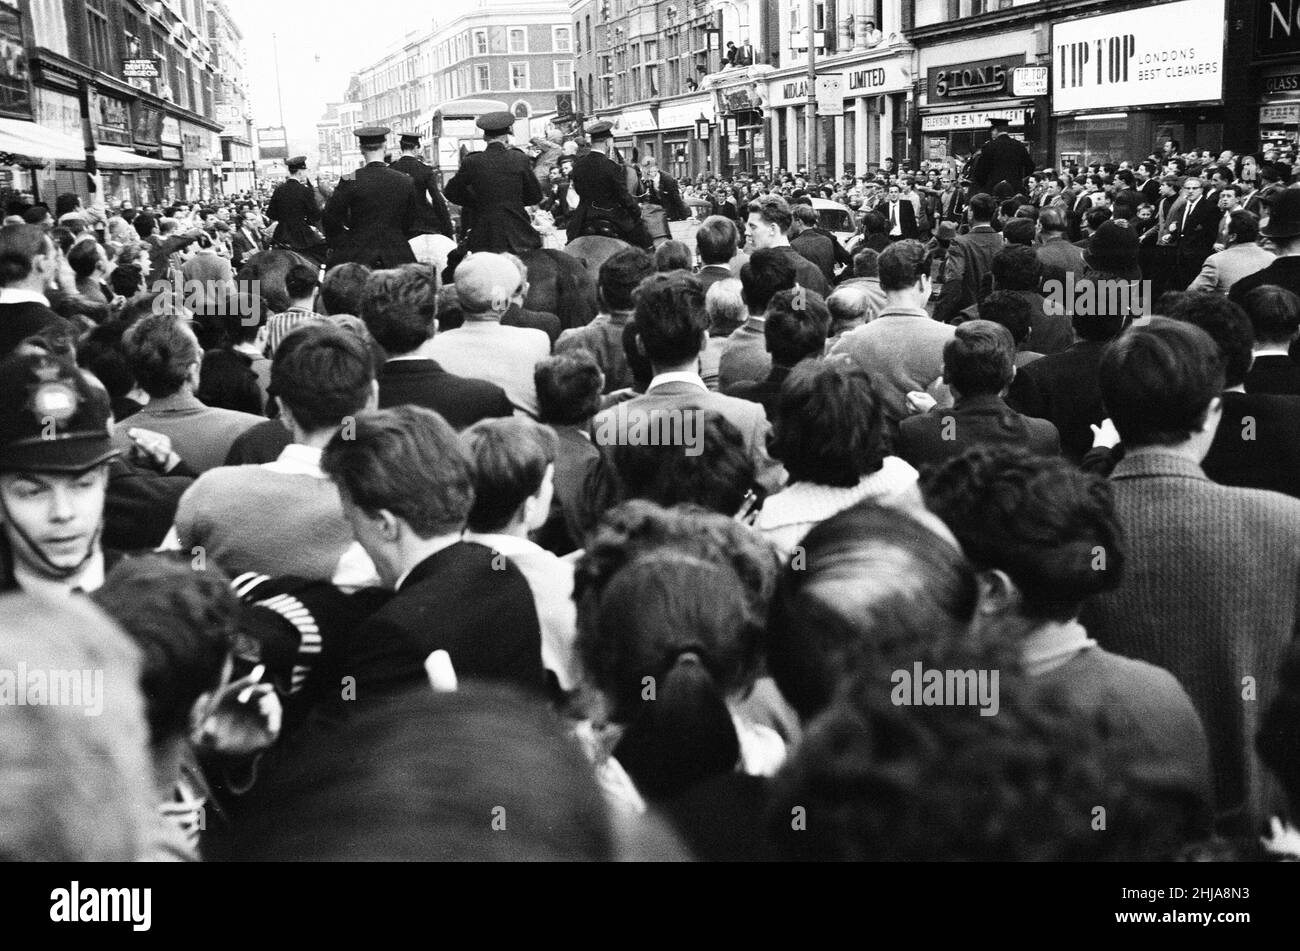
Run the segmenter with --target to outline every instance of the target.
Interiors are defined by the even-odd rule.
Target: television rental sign
[[[1056,23],[1052,27],[1053,75],[1053,112],[1062,113],[1220,100],[1222,96],[1224,48],[1224,0],[1179,0],[1134,10]]]

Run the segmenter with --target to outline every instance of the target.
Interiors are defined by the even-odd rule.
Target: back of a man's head
[[[726,265],[736,256],[739,242],[739,233],[733,221],[725,217],[716,215],[706,218],[696,233],[696,243],[702,265]]]
[[[102,253],[99,245],[91,240],[75,244],[67,255],[67,261],[78,279],[88,279],[93,275],[99,263]]]
[[[366,281],[360,315],[373,337],[390,357],[403,356],[415,351],[433,335],[437,311],[438,279],[432,268],[401,268],[374,272]]]
[[[706,309],[710,323],[710,332],[712,336],[728,335],[745,322],[747,315],[747,308],[744,300],[743,285],[739,279],[728,278],[714,283],[706,291]]]
[[[796,220],[805,228],[816,228],[819,223],[817,212],[810,204],[801,204],[795,205],[792,209],[792,216]]]
[[[858,278],[877,278],[879,274],[879,252],[869,248],[860,251],[855,254],[853,260],[853,277]]]
[[[195,335],[184,318],[173,314],[151,314],[134,323],[123,337],[123,344],[129,366],[138,384],[152,399],[162,399],[173,395],[181,389],[189,378],[191,367],[200,362],[203,355]]]
[[[366,284],[372,272],[370,268],[356,263],[344,263],[328,270],[319,288],[318,309],[325,315],[349,314],[360,316],[366,293]]]
[[[830,313],[824,300],[818,295],[802,289],[781,291],[774,295],[767,311],[764,330],[767,349],[775,366],[791,368],[806,358],[822,356],[825,350],[830,324]]]
[[[1032,309],[1028,300],[1022,295],[1009,291],[998,290],[988,295],[979,303],[978,311],[980,319],[1001,325],[1010,332],[1017,347],[1023,345],[1029,337],[1032,329]]]
[[[1036,229],[1035,222],[1025,217],[1014,217],[1003,226],[1003,237],[1008,246],[1027,248],[1031,250],[1036,236]]]
[[[775,226],[781,234],[788,234],[793,220],[793,215],[789,204],[782,197],[775,195],[769,195],[750,203],[748,210],[749,215],[757,215],[763,223]]]
[[[1147,325],[1132,327],[1107,347],[1100,364],[1099,375],[1104,405],[1127,448],[1180,445],[1203,428],[1211,402],[1219,397],[1225,386],[1224,361],[1216,342],[1204,331],[1189,323],[1155,316]]]
[[[879,271],[881,287],[887,292],[899,292],[911,289],[924,277],[928,278],[931,272],[932,256],[918,240],[903,240],[894,243],[881,254],[879,262]]]
[[[604,382],[604,376],[594,356],[587,349],[578,349],[551,357],[538,363],[533,372],[539,407],[538,421],[553,426],[580,425],[591,420],[600,409]]]
[[[680,241],[668,241],[658,247],[655,252],[655,263],[657,272],[666,272],[674,270],[685,270],[689,271],[692,267],[691,253],[689,247]]]
[[[972,196],[967,205],[973,221],[986,224],[992,221],[997,212],[998,206],[997,199],[987,193],[980,193]]]
[[[338,432],[323,453],[321,467],[347,501],[372,518],[385,510],[408,524],[417,537],[426,540],[462,532],[474,502],[473,463],[461,438],[440,414],[412,405],[358,414],[350,433]]]
[[[1068,229],[1066,217],[1063,211],[1055,207],[1047,207],[1040,209],[1037,220],[1043,233],[1058,234],[1064,234]]]
[[[872,313],[873,303],[871,295],[865,287],[855,284],[849,284],[840,287],[833,291],[826,301],[831,320],[829,336],[837,336],[869,320],[875,315]]]
[[[1042,263],[1033,249],[1029,247],[1016,245],[1007,247],[997,253],[992,260],[991,269],[995,286],[998,290],[1009,291],[1037,291],[1041,288],[1043,272]]]
[[[313,298],[319,282],[319,269],[314,266],[303,264],[294,264],[288,270],[285,277],[285,287],[290,300],[296,302],[307,301]],[[207,247],[212,247],[210,241]]]
[[[619,252],[606,260],[599,270],[598,287],[602,303],[607,312],[633,310],[633,293],[641,282],[655,272],[655,261],[651,255],[640,249],[630,248]]]
[[[700,352],[708,322],[703,286],[698,279],[681,271],[667,274],[656,274],[645,280],[634,293],[635,319],[642,346],[655,367],[675,366],[688,362]]]
[[[1092,208],[1085,215],[1085,223],[1087,228],[1091,231],[1095,231],[1113,218],[1113,213],[1110,208]]]
[[[762,249],[754,252],[741,270],[741,278],[744,299],[751,315],[760,316],[765,312],[774,294],[778,291],[792,289],[796,282],[795,268],[787,256],[770,249]]]
[[[512,299],[522,282],[518,269],[510,260],[499,254],[489,253],[473,253],[457,267],[454,275],[458,301],[467,320],[499,318],[509,307]]]
[[[13,286],[27,279],[32,274],[35,257],[52,254],[53,246],[46,232],[38,226],[26,225],[11,225],[0,228],[0,286]]]
[[[308,435],[335,428],[367,407],[373,392],[375,366],[371,352],[358,336],[343,329],[326,324],[309,326],[296,330],[287,337],[276,351],[272,366],[269,392],[288,408],[297,423]]]
[[[468,517],[468,528],[474,532],[488,534],[501,532],[515,520],[525,502],[541,490],[548,469],[555,463],[558,441],[550,428],[528,419],[508,418],[481,421],[464,432],[463,438],[473,462],[475,503]]]
[[[1270,345],[1276,347],[1289,345],[1300,331],[1300,297],[1291,291],[1276,285],[1264,285],[1253,289],[1245,297],[1245,308],[1254,330],[1258,345]]]
[[[1010,385],[1014,375],[1015,343],[1011,332],[999,324],[985,320],[974,320],[958,326],[953,339],[946,344],[944,350],[944,379],[963,398],[997,395]]]
[[[1224,361],[1225,387],[1235,387],[1243,384],[1252,365],[1255,336],[1250,319],[1241,307],[1220,294],[1207,292],[1193,292],[1185,294],[1165,315],[1172,319],[1186,322],[1202,329],[1216,342]]]

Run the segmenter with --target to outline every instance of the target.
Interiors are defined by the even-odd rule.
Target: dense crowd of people
[[[441,249],[398,267],[328,266],[279,246],[257,198],[142,208],[11,202],[0,235],[0,698],[3,746],[20,754],[0,761],[0,838],[6,858],[178,861],[240,859],[1164,860],[1300,858],[1300,366],[1293,360],[1300,319],[1300,191],[1276,156],[1184,154],[1175,145],[1138,163],[1040,172],[978,192],[951,166],[814,182],[794,174],[682,183],[647,165],[640,180],[669,220],[696,217],[687,241],[661,239],[653,251],[590,234],[571,250]],[[543,208],[563,227],[572,154],[540,173]],[[821,197],[849,208],[851,238],[823,225]]]

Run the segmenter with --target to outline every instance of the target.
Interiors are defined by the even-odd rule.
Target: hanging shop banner
[[[1056,113],[1132,108],[1173,103],[1218,101],[1222,98],[1225,23],[1223,0],[1180,0],[1123,12],[1057,23],[1052,26],[1053,71],[1053,109]]]
[[[842,116],[844,112],[845,75],[840,73],[818,75],[816,79],[816,94],[818,115],[824,117]]]

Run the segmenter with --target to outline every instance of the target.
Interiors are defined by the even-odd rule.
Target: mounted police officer
[[[445,187],[446,199],[462,207],[462,231],[468,251],[523,254],[542,247],[541,237],[533,227],[528,207],[539,205],[544,197],[529,158],[521,151],[507,147],[515,119],[512,113],[503,111],[485,115],[476,122],[488,144],[483,151],[464,155],[459,171]]]
[[[306,156],[298,156],[288,160],[289,179],[277,187],[268,206],[267,217],[276,223],[271,247],[288,249],[324,260],[325,240],[317,225],[321,220],[321,211],[318,204],[315,190],[308,179],[307,170],[308,162]]]
[[[387,269],[417,261],[408,240],[416,234],[419,207],[414,184],[410,177],[387,166],[383,161],[389,129],[384,128],[364,128],[356,131],[366,165],[340,182],[327,204],[324,215],[325,234],[329,242],[329,267],[344,263],[358,263],[374,269]]]
[[[571,217],[568,228],[570,242],[584,235],[599,234],[620,238],[638,247],[653,249],[653,241],[642,219],[639,205],[628,186],[629,176],[627,170],[608,156],[613,137],[611,122],[603,121],[591,126],[586,130],[592,146],[590,151],[578,157],[573,166],[571,184],[580,199],[578,208]]]
[[[421,135],[410,133],[401,135],[400,143],[404,155],[389,167],[409,176],[414,183],[419,211],[416,224],[416,234],[441,234],[454,240],[455,236],[452,221],[444,198],[437,184],[435,171],[418,158],[421,142]]]

